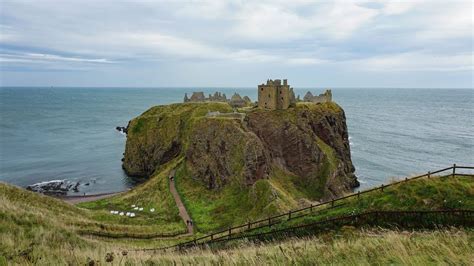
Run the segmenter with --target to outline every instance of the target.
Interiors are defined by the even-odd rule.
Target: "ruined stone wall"
[[[290,97],[291,99],[289,87],[288,85],[284,85],[278,88],[279,97],[278,101],[279,105],[279,109],[287,109],[290,105]]]
[[[331,90],[327,90],[322,94],[317,95],[319,96],[313,96],[311,92],[308,91],[304,97],[303,101],[307,102],[318,103],[331,102],[332,100],[332,94]]]

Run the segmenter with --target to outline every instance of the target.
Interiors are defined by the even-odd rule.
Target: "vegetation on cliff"
[[[209,112],[232,113],[229,104],[214,102],[188,103],[153,107],[140,116],[132,120],[129,125],[123,168],[132,176],[147,177],[157,173],[161,166],[177,158],[183,158],[177,166],[177,187],[199,230],[203,232],[225,227],[251,219],[261,218],[282,211],[297,207],[308,202],[342,195],[358,184],[350,156],[350,149],[344,111],[336,104],[332,102],[317,104],[298,103],[296,107],[285,110],[240,109],[240,116],[205,116]]]

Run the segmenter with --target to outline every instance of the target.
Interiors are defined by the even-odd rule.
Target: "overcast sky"
[[[44,1],[0,0],[0,48],[1,86],[144,86],[148,87],[195,86],[253,87],[269,78],[287,78],[294,87],[473,87],[473,6],[471,1],[312,1],[289,0],[263,1],[145,1],[138,2],[70,0]]]

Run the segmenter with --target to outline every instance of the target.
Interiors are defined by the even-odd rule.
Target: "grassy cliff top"
[[[191,123],[196,119],[204,118],[208,112],[214,112],[218,111],[222,113],[229,113],[233,112],[233,108],[229,104],[222,102],[196,102],[191,103],[177,103],[173,104],[156,106],[149,109],[139,116],[131,121],[132,122],[129,129],[129,134],[133,135],[145,132],[156,123],[149,123],[156,121],[163,122],[166,118],[175,117],[180,119],[180,121],[169,121],[176,123]],[[332,112],[337,113],[343,111],[341,107],[334,102],[314,104],[315,103],[299,102],[295,106],[285,110],[266,110],[259,108],[252,108],[246,107],[237,109],[237,111],[243,113],[266,112],[274,113],[277,115],[284,113],[290,114],[306,110],[316,112],[325,113]],[[166,124],[162,126],[166,128]]]

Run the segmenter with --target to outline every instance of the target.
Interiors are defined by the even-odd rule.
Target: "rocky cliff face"
[[[334,103],[312,104],[301,104],[287,110],[267,111],[257,109],[246,112],[245,118],[239,119],[228,117],[205,117],[207,111],[231,112],[229,105],[217,103],[196,103],[155,107],[132,121],[129,126],[123,167],[129,175],[148,177],[161,165],[181,155],[192,178],[200,180],[209,189],[219,189],[234,181],[243,185],[251,185],[260,179],[271,179],[276,168],[296,177],[294,184],[309,197],[313,199],[329,198],[340,195],[358,185],[351,160],[349,143],[344,111]]]

